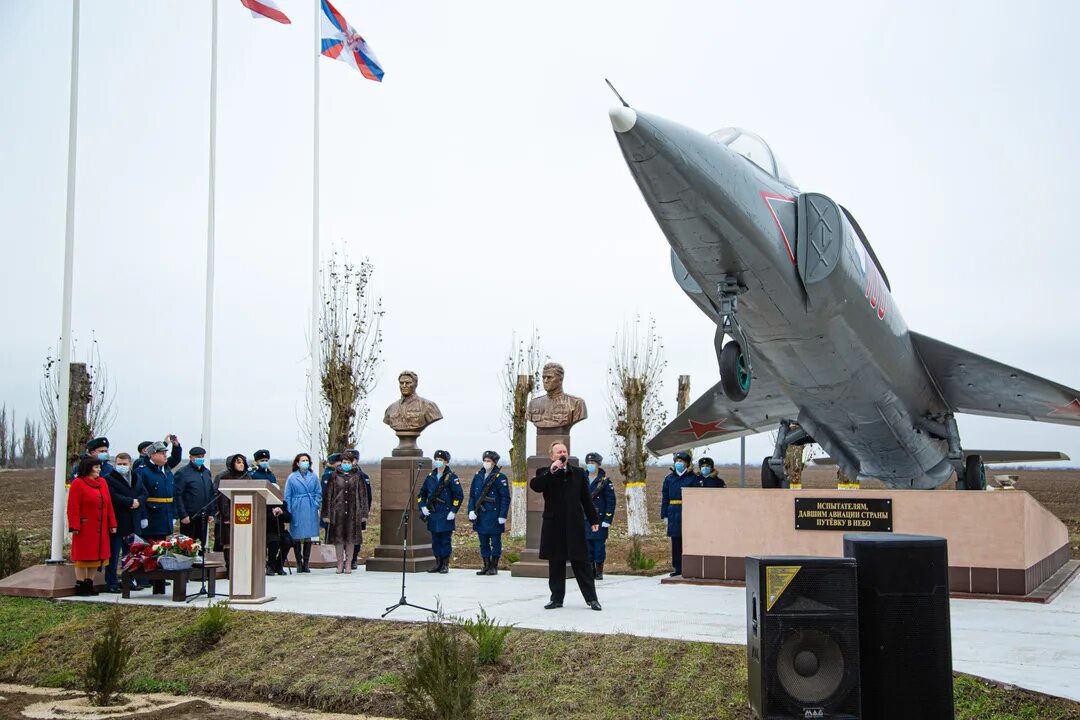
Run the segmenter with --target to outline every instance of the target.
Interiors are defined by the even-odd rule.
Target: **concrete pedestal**
[[[381,492],[380,533],[379,544],[375,547],[373,556],[366,560],[367,572],[400,572],[402,567],[402,537],[399,533],[402,512],[406,506],[410,506],[410,519],[408,531],[408,549],[405,556],[405,570],[411,573],[427,571],[435,566],[436,561],[432,553],[431,537],[421,514],[416,508],[416,494],[412,492],[413,479],[418,477],[416,492],[432,468],[432,460],[423,457],[395,456],[381,459]]]
[[[64,563],[36,565],[8,576],[0,580],[0,595],[25,597],[48,598],[52,599],[73,596],[75,582],[74,565]],[[104,589],[104,580],[101,572],[94,575],[95,588]]]
[[[511,577],[548,578],[548,561],[538,557],[543,519],[544,501],[542,494],[527,489],[526,547],[522,554],[521,560],[511,566]],[[536,454],[527,458],[527,480],[535,476],[537,469],[551,465],[550,448],[552,443],[563,442],[570,451],[570,437],[568,428],[537,428]],[[573,570],[568,563],[565,570],[567,578],[573,578]],[[571,455],[569,459],[571,464],[577,465],[577,458]]]

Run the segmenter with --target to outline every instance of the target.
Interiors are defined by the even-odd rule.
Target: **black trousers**
[[[181,523],[179,527],[181,533],[204,544],[208,536],[205,535],[207,528],[207,521],[204,515],[191,516],[189,523],[185,524]]]
[[[682,566],[682,537],[671,537],[672,566],[675,571],[681,574]]]
[[[574,560],[571,564],[580,591],[586,602],[596,601],[597,599],[591,563],[587,561],[580,561]],[[559,602],[564,601],[566,585],[565,568],[566,558],[559,559],[549,559],[549,586],[551,593],[551,600]]]

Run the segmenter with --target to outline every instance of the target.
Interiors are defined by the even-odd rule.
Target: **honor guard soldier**
[[[265,480],[276,485],[278,484],[276,477],[270,469],[270,452],[266,449],[259,449],[254,452],[253,457],[256,466],[251,472],[251,479]]]
[[[669,575],[673,577],[681,575],[682,563],[682,489],[696,479],[690,468],[692,460],[690,454],[684,451],[674,454],[674,462],[671,473],[664,480],[662,490],[662,500],[660,517],[667,520],[667,534],[671,540],[671,550],[673,571]]]
[[[601,466],[603,458],[599,453],[591,452],[586,455],[586,469],[591,499],[601,521],[599,529],[593,531],[588,521],[585,521],[585,532],[594,579],[603,580],[603,570],[606,557],[606,542],[610,528],[613,522],[616,505],[616,497],[612,482],[607,477]]]
[[[483,453],[483,467],[474,477],[471,482],[468,508],[468,516],[479,538],[480,552],[484,566],[476,575],[496,575],[502,550],[501,535],[504,531],[511,500],[508,479],[500,470],[498,464],[500,457],[497,452],[489,450]]]
[[[451,538],[455,527],[455,516],[464,498],[460,482],[456,474],[449,468],[450,454],[444,450],[438,450],[433,455],[433,471],[426,477],[417,499],[419,509],[425,518],[432,537],[432,549],[437,561],[436,566],[427,572],[446,574],[449,570],[449,561],[452,550]]]
[[[699,472],[695,483],[687,486],[710,488],[725,488],[727,483],[715,472],[715,465],[712,459],[707,457],[703,457],[697,462]]]
[[[167,445],[163,442],[152,442],[146,449],[147,462],[137,468],[138,476],[147,490],[146,513],[148,522],[145,531],[147,540],[163,540],[172,533],[175,519],[174,501],[175,489],[173,473],[167,464],[168,460],[166,455]]]

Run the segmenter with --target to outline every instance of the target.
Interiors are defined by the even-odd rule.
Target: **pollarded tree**
[[[649,453],[645,446],[646,438],[658,432],[666,422],[667,415],[660,397],[662,374],[667,364],[664,358],[662,341],[656,331],[655,321],[651,317],[643,329],[639,317],[635,317],[633,324],[616,334],[609,365],[608,408],[614,447],[614,459],[624,480],[629,536],[649,535],[648,515],[646,499],[646,469]]]
[[[107,367],[101,359],[98,342],[93,338],[85,362],[71,362],[69,366],[69,393],[68,436],[66,453],[69,473],[85,444],[91,438],[107,434],[115,418],[114,398],[115,394],[109,378]],[[55,456],[55,448],[61,365],[60,358],[52,356],[50,350],[43,367],[43,378],[39,392],[45,436],[43,443],[51,456]],[[72,356],[75,357],[75,342],[72,346]]]
[[[321,461],[331,453],[357,447],[370,410],[367,400],[377,383],[379,370],[383,362],[381,323],[384,312],[381,299],[375,296],[370,285],[375,266],[367,259],[355,264],[342,252],[335,252],[321,272],[321,310],[318,323],[320,413],[317,438],[322,451]],[[305,414],[305,431],[310,429],[310,408]]]
[[[526,533],[527,505],[527,430],[526,411],[528,403],[540,382],[539,376],[543,359],[540,347],[540,335],[534,327],[528,343],[514,335],[500,378],[503,391],[503,415],[504,425],[510,437],[511,497],[510,533],[512,537],[524,537]]]

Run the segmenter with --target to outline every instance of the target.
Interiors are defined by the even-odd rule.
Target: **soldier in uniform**
[[[674,455],[674,461],[671,473],[663,481],[660,517],[667,520],[667,534],[671,540],[671,549],[673,570],[669,575],[673,577],[681,575],[682,565],[682,489],[695,480],[695,476],[691,470],[692,459],[689,453],[681,451]]]
[[[603,458],[599,453],[591,452],[586,455],[586,471],[591,499],[601,521],[599,528],[595,532],[587,519],[585,523],[585,533],[594,579],[603,580],[603,570],[606,557],[606,542],[610,528],[613,522],[616,505],[616,495],[612,483],[601,466]]]
[[[468,516],[479,538],[480,551],[484,566],[476,575],[496,575],[502,550],[501,535],[504,531],[511,500],[508,479],[500,470],[498,464],[500,457],[497,452],[490,450],[483,453],[483,467],[474,477],[471,482],[468,508]]]
[[[449,569],[449,560],[452,550],[451,538],[455,527],[455,516],[464,498],[460,482],[456,474],[449,468],[450,454],[444,450],[437,450],[433,457],[433,471],[426,477],[417,499],[419,509],[427,521],[428,528],[432,536],[433,553],[437,560],[436,566],[427,572],[446,574]]]
[[[175,518],[174,501],[175,490],[173,473],[167,464],[166,443],[157,441],[146,448],[147,462],[138,468],[138,476],[147,491],[146,507],[148,524],[145,530],[147,540],[163,540],[173,532]]]
[[[251,479],[265,480],[276,485],[278,484],[276,477],[270,469],[270,452],[266,449],[259,449],[254,452],[253,459],[255,463],[255,467],[251,472]]]
[[[725,488],[727,483],[715,472],[715,465],[712,459],[707,457],[702,457],[698,462],[698,476],[695,484],[689,485],[694,487],[715,488]]]

